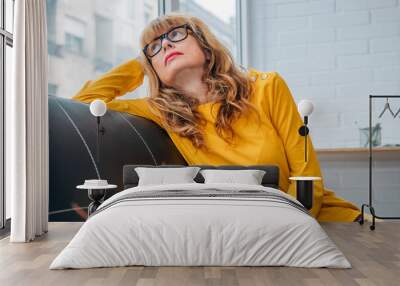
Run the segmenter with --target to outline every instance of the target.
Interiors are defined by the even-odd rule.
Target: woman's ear
[[[210,60],[211,58],[211,53],[210,52],[206,50],[205,53],[206,60]]]

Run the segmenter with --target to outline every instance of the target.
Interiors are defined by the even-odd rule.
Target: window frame
[[[1,98],[0,103],[0,118],[2,118],[0,125],[0,142],[1,146],[0,151],[0,170],[1,168],[0,177],[0,237],[9,232],[10,228],[10,219],[6,219],[6,200],[5,177],[5,160],[4,156],[5,152],[5,133],[4,135],[5,127],[5,109],[6,77],[6,54],[7,46],[13,49],[13,33],[7,31],[6,26],[6,0],[1,0],[1,12],[0,35],[0,56],[2,65],[0,71],[0,94]],[[11,0],[13,6],[12,10],[14,14],[15,0]]]

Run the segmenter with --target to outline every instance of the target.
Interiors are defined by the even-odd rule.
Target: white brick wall
[[[248,2],[250,14],[249,32],[250,45],[250,66],[263,71],[277,71],[284,77],[296,101],[305,98],[312,99],[316,104],[316,108],[310,119],[311,135],[316,148],[360,147],[360,135],[359,128],[368,127],[368,94],[400,94],[400,0],[253,0]],[[400,144],[400,117],[395,119],[387,116],[382,119],[382,144]],[[385,101],[375,101],[374,108],[375,115],[379,114],[384,105]],[[400,99],[391,101],[393,109],[397,111],[400,106]]]
[[[325,187],[335,191],[336,195],[343,198],[351,201],[360,207],[364,203],[368,203],[368,189],[369,183],[368,170],[368,153],[364,152],[337,154],[338,153],[326,153],[322,152],[317,155],[321,164]],[[400,178],[399,174],[400,170],[399,159],[400,161],[400,153],[395,151],[390,152],[375,152],[373,163],[373,202],[377,215],[384,216],[400,216],[400,191],[399,193]]]

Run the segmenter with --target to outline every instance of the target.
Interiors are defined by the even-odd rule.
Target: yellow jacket
[[[290,176],[322,176],[319,163],[310,136],[308,147],[308,162],[304,163],[304,137],[298,136],[298,129],[302,125],[302,121],[291,93],[283,78],[276,72],[261,72],[250,68],[249,73],[255,88],[251,101],[256,107],[260,114],[261,124],[257,124],[257,118],[253,111],[234,122],[232,126],[236,135],[233,145],[229,145],[217,135],[214,125],[219,103],[210,102],[202,104],[197,107],[207,121],[204,134],[205,143],[209,146],[207,151],[195,148],[189,139],[182,137],[175,133],[166,130],[174,143],[189,165],[195,164],[230,165],[274,164],[280,167],[280,189],[296,197],[295,183],[289,180]],[[133,90],[142,84],[144,75],[141,65],[137,60],[133,59],[113,69],[94,81],[87,81],[81,89],[72,99],[87,103],[97,99],[102,99],[106,102],[109,109],[132,114],[152,120],[162,127],[160,117],[151,111],[146,98],[121,100],[116,98]],[[323,180],[314,182],[314,203],[310,213],[320,221],[353,221],[360,213],[359,209],[353,204],[335,196],[334,192],[324,187]]]

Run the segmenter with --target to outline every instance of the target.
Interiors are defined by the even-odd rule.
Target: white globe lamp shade
[[[97,99],[93,101],[92,101],[90,105],[90,111],[92,115],[99,117],[103,116],[106,113],[107,109],[106,103],[103,100]]]
[[[298,105],[298,110],[302,117],[308,116],[313,112],[314,108],[314,107],[313,103],[309,100],[301,100]]]

